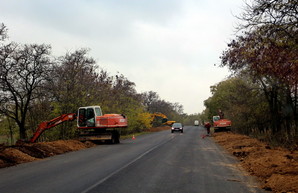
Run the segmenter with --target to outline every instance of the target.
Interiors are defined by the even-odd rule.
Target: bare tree
[[[253,31],[261,27],[266,26],[266,31],[268,36],[269,35],[274,33],[278,33],[281,37],[282,34],[282,41],[287,41],[291,44],[298,44],[298,5],[297,0],[272,0],[268,1],[260,0],[255,0],[246,4],[244,11],[238,18],[244,22],[239,25],[238,29],[242,29],[250,31]]]
[[[155,102],[159,100],[160,100],[160,98],[158,94],[156,92],[152,91],[150,91],[142,93],[142,96],[144,105],[146,108],[148,112],[152,113],[156,112],[156,109],[153,108],[154,101]]]
[[[2,41],[6,39],[7,37],[7,30],[6,26],[2,23],[1,25],[0,23],[0,41]]]
[[[48,86],[53,96],[53,100],[59,104],[61,108],[59,113],[66,113],[75,112],[79,106],[90,104],[90,100],[94,97],[96,91],[96,87],[95,83],[97,78],[96,67],[94,59],[88,56],[88,49],[79,49],[72,53],[68,53],[64,56],[59,57],[59,61],[57,63],[54,68],[54,74],[52,77],[51,82]]]
[[[14,120],[19,128],[20,137],[24,139],[26,138],[26,127],[25,129],[26,118],[31,101],[40,96],[38,90],[46,80],[51,62],[49,55],[51,47],[47,45],[38,45],[34,44],[30,45],[19,45],[15,43],[10,43],[5,45],[3,43],[0,47],[0,109],[0,113]]]

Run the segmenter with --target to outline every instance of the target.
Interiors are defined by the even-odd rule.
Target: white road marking
[[[80,193],[86,193],[90,191],[107,180],[118,173],[124,169],[137,161],[155,149],[168,142],[172,140],[173,138],[174,140],[174,136],[168,139],[168,140],[163,142],[163,143],[158,144],[145,152],[136,158],[134,159],[130,162],[120,168],[108,175],[104,178],[99,181],[85,190]]]

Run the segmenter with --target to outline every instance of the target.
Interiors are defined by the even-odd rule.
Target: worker
[[[224,119],[224,114],[220,108],[218,112],[218,113],[220,117],[220,119]]]
[[[210,131],[211,125],[209,122],[206,122],[204,126],[207,130],[207,135],[210,135]]]

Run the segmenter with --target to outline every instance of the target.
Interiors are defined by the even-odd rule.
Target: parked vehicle
[[[232,124],[231,120],[225,119],[221,119],[220,116],[213,116],[213,123],[214,131],[216,132],[222,130],[230,130],[230,129],[232,125]]]
[[[64,122],[68,121],[72,121],[77,119],[77,127],[80,132],[79,137],[81,141],[91,140],[96,141],[100,140],[103,141],[108,141],[112,143],[120,143],[120,135],[116,128],[123,128],[127,127],[127,119],[124,115],[120,114],[104,114],[103,116],[100,106],[88,106],[86,107],[80,107],[77,114],[75,113],[64,114],[51,120],[40,123],[38,127],[30,140],[32,143],[36,142],[40,135],[46,130],[56,126]]]

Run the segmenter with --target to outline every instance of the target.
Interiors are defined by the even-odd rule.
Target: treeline
[[[55,57],[51,55],[51,46],[44,44],[21,44],[13,42],[8,42],[7,35],[8,33],[5,25],[1,23],[0,28],[0,136],[4,135],[9,136],[11,142],[15,142],[14,137],[15,133],[19,133],[16,138],[27,139],[32,135],[39,123],[50,120],[64,113],[75,113],[79,107],[86,106],[97,105],[101,106],[104,114],[111,113],[125,114],[129,120],[129,128],[121,130],[122,134],[139,132],[151,127],[152,121],[150,113],[160,112],[168,116],[169,120],[182,121],[183,109],[182,105],[162,100],[156,92],[152,91],[141,93],[137,93],[134,83],[121,74],[111,76],[108,72],[99,68],[94,59],[88,55],[88,49],[80,49],[59,57]],[[76,124],[73,122],[69,122],[49,130],[42,135],[41,140],[51,140],[72,138],[76,136]]]
[[[233,40],[228,44],[228,48],[222,53],[221,60],[221,67],[227,66],[233,73],[232,77],[211,87],[211,92],[214,95],[205,101],[206,111],[205,109],[204,116],[210,119],[212,115],[216,115],[218,109],[222,109],[228,118],[232,120],[236,131],[250,135],[260,136],[267,141],[292,148],[297,148],[298,138],[298,48],[298,5],[297,1],[289,0],[274,0],[270,1],[254,0],[251,4],[247,4],[243,13],[238,17],[242,22],[237,28],[241,33]]]

